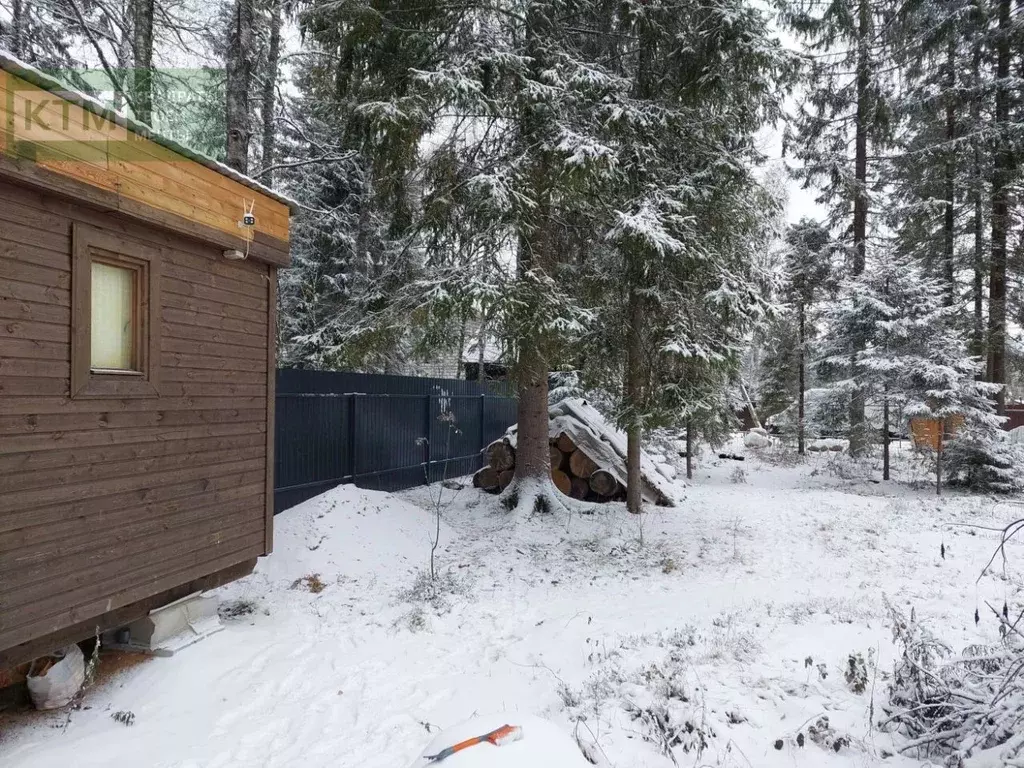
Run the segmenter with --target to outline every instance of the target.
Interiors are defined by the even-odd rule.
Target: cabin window
[[[158,289],[159,255],[155,249],[116,233],[76,223],[73,235],[73,265],[72,276],[73,312],[71,397],[152,397],[158,395],[159,345],[159,294]]]
[[[136,311],[138,299],[138,270],[93,260],[91,264],[91,311],[90,360],[92,372],[138,373],[138,342],[140,313]]]

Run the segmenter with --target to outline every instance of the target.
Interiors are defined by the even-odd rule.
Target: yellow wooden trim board
[[[289,207],[283,203],[122,126],[6,71],[0,71],[0,152],[29,160],[64,176],[108,190],[145,205],[193,220],[235,237],[245,237],[245,231],[238,224],[247,206],[252,205],[256,219],[255,232],[286,243],[289,238]]]

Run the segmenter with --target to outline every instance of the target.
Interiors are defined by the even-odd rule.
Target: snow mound
[[[438,733],[410,768],[431,768],[436,765],[445,768],[590,768],[590,764],[583,756],[573,739],[552,723],[538,717],[508,713],[497,715],[476,717]],[[445,748],[498,729],[506,724],[522,727],[522,738],[499,746],[483,743],[466,748],[439,763],[428,761],[427,756],[436,754]]]
[[[272,582],[292,582],[316,572],[325,580],[342,576],[347,579],[378,579],[392,574],[403,564],[422,566],[430,547],[430,539],[435,522],[425,510],[389,493],[358,488],[352,485],[344,485],[282,512],[275,517],[274,556],[259,560],[257,571]],[[442,536],[450,538],[449,528],[442,523]]]
[[[759,449],[771,447],[771,439],[764,434],[763,431],[752,430],[745,435],[743,439],[745,447],[753,449]]]
[[[848,450],[849,441],[845,439],[829,438],[821,438],[809,442],[807,446],[807,450],[813,452],[840,452]]]

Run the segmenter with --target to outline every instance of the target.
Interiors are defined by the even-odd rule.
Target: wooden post
[[[883,458],[883,480],[888,481],[890,478],[890,415],[888,393],[888,387],[886,387],[886,393],[884,397],[883,408],[883,443],[884,447]]]
[[[805,411],[806,372],[805,355],[805,309],[803,299],[801,299],[799,305],[799,331],[798,362],[799,366],[798,379],[799,392],[798,397],[798,455],[804,456],[806,452]]]
[[[429,485],[431,481],[430,477],[431,445],[430,447],[431,421],[431,397],[429,394],[424,396],[424,420],[423,425],[424,443],[424,458],[425,483]]]
[[[692,479],[692,456],[694,445],[692,433],[693,424],[691,419],[688,419],[686,423],[686,471],[687,479]]]
[[[357,473],[356,458],[356,420],[358,410],[356,406],[356,402],[357,394],[353,393],[348,395],[349,401],[349,411],[348,416],[349,428],[348,432],[349,474],[351,483],[356,484]]]
[[[481,393],[479,401],[479,421],[478,444],[478,455],[481,455],[481,461],[483,461],[482,454],[485,447],[485,430],[484,426],[485,412],[485,395]]]

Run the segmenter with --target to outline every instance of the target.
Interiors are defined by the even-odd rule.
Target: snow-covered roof
[[[8,72],[81,108],[106,119],[134,133],[144,136],[164,148],[181,155],[289,207],[293,213],[298,209],[298,204],[293,200],[224,164],[155,131],[149,126],[120,113],[81,91],[17,58],[7,51],[0,49],[0,70]]]
[[[500,341],[496,338],[486,334],[483,336],[484,348],[483,363],[497,363],[502,361],[503,355],[502,347]],[[468,363],[476,363],[480,361],[480,336],[469,339],[463,349],[462,361]]]

